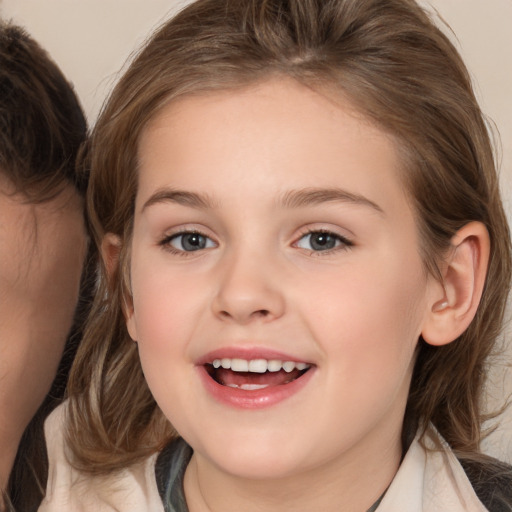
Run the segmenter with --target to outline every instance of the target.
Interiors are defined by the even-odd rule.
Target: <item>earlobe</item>
[[[469,326],[476,313],[484,287],[490,251],[490,242],[487,230],[481,222],[472,222],[467,224],[454,235],[443,266],[443,282],[436,288],[422,332],[422,337],[427,343],[438,346],[447,344],[458,338]]]
[[[120,237],[112,233],[107,233],[104,237],[101,244],[101,255],[106,271],[108,279],[112,279],[115,273],[118,268],[122,246],[122,242]],[[136,331],[134,317],[133,302],[130,297],[123,297],[122,306],[128,332],[131,338],[136,342]],[[119,280],[124,277],[119,276]]]

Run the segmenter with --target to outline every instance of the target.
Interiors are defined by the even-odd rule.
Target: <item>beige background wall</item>
[[[75,86],[81,99],[91,125],[126,58],[145,38],[149,31],[187,2],[186,0],[0,0],[0,15],[26,27],[32,34],[51,54]],[[501,134],[503,156],[501,182],[509,218],[512,218],[512,0],[431,0],[430,4],[440,13],[456,35],[452,37],[463,55],[472,74],[483,109],[495,123]],[[486,444],[487,451],[512,462],[512,409],[503,418],[501,427],[493,433]],[[505,371],[503,366],[494,372],[494,384],[490,390],[489,404],[501,403],[506,392],[512,393],[512,370]],[[507,337],[510,346],[501,363],[512,363],[512,331]]]

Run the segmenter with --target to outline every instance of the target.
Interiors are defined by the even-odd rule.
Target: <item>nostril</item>
[[[246,317],[247,319],[252,318],[266,318],[270,316],[271,314],[269,310],[265,309],[259,309],[261,310],[256,310],[249,313]],[[227,319],[233,319],[237,317],[237,315],[233,314],[226,310],[222,310],[218,313],[222,318]]]
[[[265,317],[269,316],[270,313],[269,310],[263,309],[259,310],[258,310],[252,313],[252,316],[259,317]]]

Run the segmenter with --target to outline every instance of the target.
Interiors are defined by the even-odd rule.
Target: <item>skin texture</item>
[[[67,186],[55,199],[39,204],[31,204],[21,195],[11,195],[8,181],[0,175],[0,352],[2,356],[0,360],[0,447],[1,457],[0,482],[5,486],[22,432],[46,395],[53,380],[72,321],[78,295],[80,277],[86,250],[86,239],[82,208],[82,200],[72,186]]]
[[[126,311],[128,331],[138,343],[142,366],[152,393],[166,416],[195,450],[184,481],[189,510],[336,510],[359,511],[368,509],[392,481],[401,457],[400,433],[417,343],[422,332],[432,329],[432,316],[448,315],[444,288],[426,273],[420,257],[418,236],[413,213],[399,178],[399,161],[394,140],[356,114],[348,102],[332,100],[288,80],[274,80],[240,91],[196,96],[171,103],[145,129],[139,145],[140,169],[131,252],[131,280],[133,299]],[[274,405],[242,409],[220,402],[208,392],[199,376],[203,358],[213,350],[276,350],[312,365],[308,382],[295,393]],[[312,250],[310,231],[328,231],[334,235],[335,247],[325,251]],[[180,233],[193,231],[205,235],[205,249],[185,252]],[[203,201],[175,195],[176,190],[198,194]],[[112,238],[103,253],[115,252],[117,242]],[[310,191],[330,190],[312,198]]]

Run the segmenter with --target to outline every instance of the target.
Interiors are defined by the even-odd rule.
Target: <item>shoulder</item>
[[[153,512],[163,512],[163,506],[159,496],[155,478],[155,468],[156,454],[141,462],[117,472],[97,475],[80,471],[73,467],[68,454],[65,439],[66,402],[60,406],[50,415],[45,424],[45,432],[49,464],[49,471],[45,497],[39,509],[40,512],[55,512],[59,511],[76,512],[87,510],[93,510],[97,512],[134,512],[142,510],[147,510]]]
[[[490,512],[512,512],[512,466],[490,457],[484,456],[477,459],[464,457],[459,457],[459,461],[475,492],[480,500]]]
[[[434,427],[430,427],[427,431],[418,433],[409,447],[396,474],[387,491],[378,509],[383,512],[395,512],[399,510],[406,510],[410,512],[437,512],[441,511],[460,512],[501,512],[508,509],[492,509],[485,506],[456,456]]]

